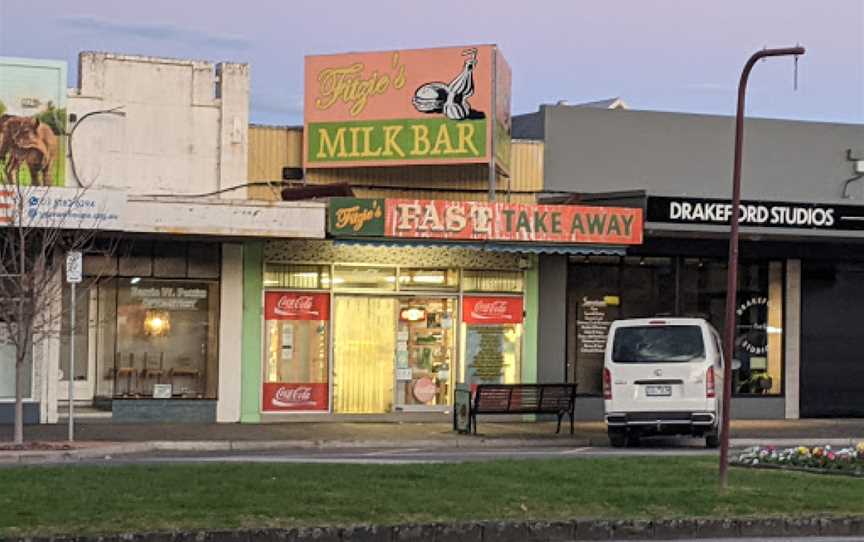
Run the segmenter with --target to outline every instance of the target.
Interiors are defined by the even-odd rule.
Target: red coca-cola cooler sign
[[[523,297],[464,296],[463,301],[463,322],[470,324],[488,324],[493,325],[523,323]]]
[[[328,411],[328,383],[280,383],[263,383],[263,411]]]
[[[329,294],[323,293],[293,292],[266,292],[265,297],[265,320],[329,320]]]

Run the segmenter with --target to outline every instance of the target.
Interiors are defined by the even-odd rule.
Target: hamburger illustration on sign
[[[474,69],[477,63],[477,48],[465,49],[462,54],[469,57],[465,60],[463,70],[448,84],[437,82],[427,83],[418,88],[412,101],[415,108],[422,113],[443,113],[448,119],[459,121],[468,118],[473,114],[475,118],[483,118],[483,112],[472,111],[468,100],[474,93],[474,81],[473,77]]]
[[[306,168],[323,168],[369,166],[396,166],[410,164],[449,164],[488,163],[492,161],[493,136],[495,140],[496,167],[505,172],[509,170],[509,151],[501,146],[510,146],[510,72],[501,52],[493,45],[478,46],[310,56],[305,59],[305,116],[304,159]]]

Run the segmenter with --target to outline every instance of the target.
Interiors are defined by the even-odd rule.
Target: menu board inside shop
[[[577,361],[575,369],[574,379],[578,384],[578,391],[590,393],[594,390],[599,390],[601,386],[601,377],[607,340],[611,323],[620,316],[620,298],[615,295],[600,295],[596,293],[577,300],[576,308],[576,355]]]
[[[505,338],[504,334],[506,326],[500,325],[476,326],[470,329],[469,333],[479,338],[476,350],[469,352],[468,366],[473,367],[474,382],[500,383],[503,376],[504,366],[504,353],[502,348]]]
[[[577,322],[577,337],[579,354],[591,354],[604,355],[608,334],[611,324],[605,299],[593,300],[583,296],[579,306],[579,314]]]

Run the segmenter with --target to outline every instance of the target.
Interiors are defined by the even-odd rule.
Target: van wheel
[[[705,436],[706,444],[706,448],[713,449],[717,449],[720,445],[720,439],[718,433],[710,433]]]
[[[620,448],[626,446],[628,440],[626,431],[618,430],[608,430],[608,436],[609,440],[612,447]]]

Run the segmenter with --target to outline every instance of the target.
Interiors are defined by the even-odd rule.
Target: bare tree
[[[87,250],[92,244],[98,230],[92,218],[82,219],[82,214],[74,212],[84,194],[85,190],[73,190],[74,194],[56,194],[63,188],[23,186],[19,183],[1,185],[0,196],[5,215],[0,215],[0,342],[13,347],[15,352],[15,417],[14,440],[16,444],[23,444],[23,401],[27,392],[27,374],[37,348],[49,339],[59,336],[62,314],[62,255],[71,250]]]
[[[86,113],[73,125],[66,138],[71,171],[78,188],[54,187],[49,166],[57,157],[55,140],[40,132],[39,123],[16,120],[9,122],[9,115],[0,116],[0,162],[6,162],[0,177],[6,176],[0,184],[0,345],[12,346],[15,351],[15,414],[14,443],[23,444],[23,408],[28,362],[33,360],[34,351],[49,339],[59,336],[64,312],[63,304],[62,255],[74,250],[87,251],[92,249],[104,217],[103,209],[93,206],[86,194],[93,182],[85,183],[79,177],[72,150],[72,136],[81,122],[90,117],[103,114],[123,116],[122,107]],[[31,181],[28,187],[19,179],[18,168],[24,164],[29,168]],[[108,258],[118,243],[115,237],[100,251]],[[67,378],[74,379],[74,368],[70,365]]]

